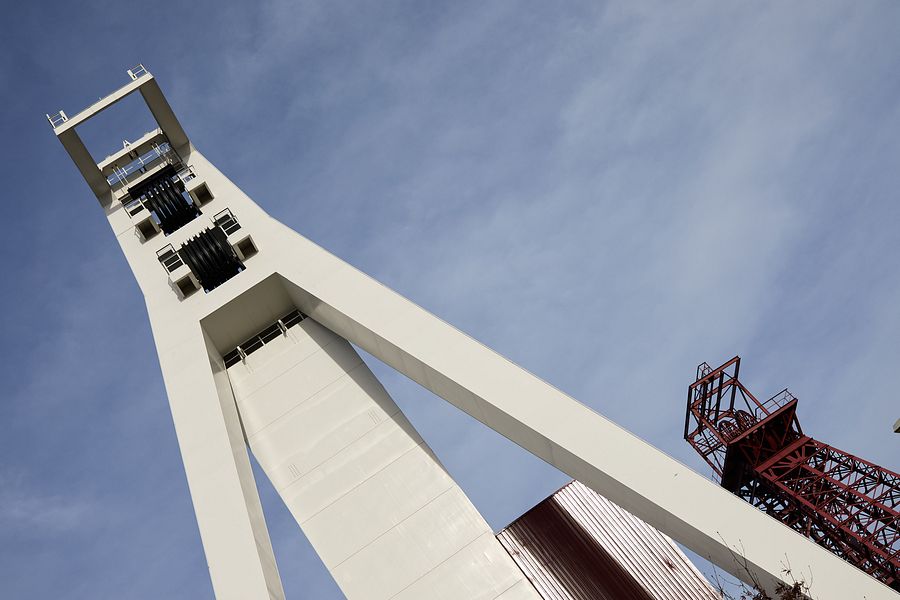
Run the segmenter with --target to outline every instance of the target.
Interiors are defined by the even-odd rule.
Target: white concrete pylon
[[[466,600],[540,600],[535,590],[495,537],[494,533],[348,342],[311,319],[299,319],[294,303],[277,272],[275,241],[285,231],[220,174],[179,133],[170,137],[165,124],[178,123],[149,73],[69,120],[77,126],[130,93],[142,93],[161,126],[96,164],[70,125],[55,130],[97,195],[145,297],[213,587],[219,600],[280,599],[284,594],[247,453],[249,447],[348,600]],[[213,256],[197,256],[194,264],[184,248],[211,228],[220,229],[230,251],[240,256],[241,270],[210,292]],[[167,193],[183,183],[193,200],[181,219],[171,204],[185,197]],[[158,180],[160,203],[140,192]]]
[[[822,600],[893,598],[893,591],[698,474],[269,217],[192,146],[150,73],[145,74],[54,129],[101,203],[145,297],[210,571],[218,599],[284,597],[247,456],[245,439],[349,598],[535,598],[507,557],[493,554],[497,541],[484,535],[486,525],[345,341],[352,342],[467,413],[741,579],[757,581],[772,592],[788,566],[811,583],[813,596]],[[137,172],[117,166],[122,151],[96,164],[78,138],[74,127],[136,90],[142,94],[160,126],[126,149],[140,157],[157,148]],[[162,236],[158,232],[174,226],[158,221],[170,205],[160,204],[155,213],[127,194],[161,174],[167,164],[176,167],[165,175],[185,187],[202,213]],[[414,581],[382,559],[425,536],[447,536],[443,550],[423,558]],[[372,513],[378,525],[340,520],[400,492],[417,476],[416,490],[432,490],[393,505],[388,501]],[[291,432],[314,435],[328,429],[348,444],[319,457]],[[284,332],[277,320],[297,309],[312,319]],[[350,541],[329,539],[342,525],[366,530]],[[471,567],[468,589],[459,588],[461,563]],[[339,381],[338,401],[326,400],[330,384]],[[274,335],[273,325],[280,334],[244,345],[255,334]],[[462,559],[467,551],[487,557],[479,562]],[[355,559],[353,569],[340,570]]]

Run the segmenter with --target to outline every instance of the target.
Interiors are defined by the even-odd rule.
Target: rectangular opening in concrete
[[[136,228],[143,242],[155,237],[160,231],[151,217],[147,217],[136,225]]]
[[[79,136],[96,163],[100,163],[106,157],[110,156],[123,149],[123,143],[138,140],[147,133],[156,129],[158,125],[156,121],[139,92],[134,92],[77,126]]]
[[[202,206],[208,203],[214,199],[214,196],[206,183],[201,183],[191,190],[191,194],[198,205]]]
[[[180,279],[176,283],[176,285],[182,298],[185,299],[197,292],[199,288],[197,286],[191,276],[188,275]]]
[[[244,261],[257,254],[258,250],[251,237],[248,236],[236,244],[236,250]]]

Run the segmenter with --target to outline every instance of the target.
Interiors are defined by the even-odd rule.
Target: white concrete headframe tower
[[[357,345],[509,439],[587,485],[736,576],[774,588],[786,566],[811,578],[814,596],[821,599],[887,598],[894,592],[844,562],[271,218],[194,148],[151,74],[141,67],[130,72],[131,82],[73,117],[49,116],[56,134],[99,201],[144,294],[213,586],[218,600],[284,598],[248,455],[248,446],[347,597],[352,600],[398,599],[536,599],[535,591],[496,540],[488,526],[349,343]],[[98,164],[77,135],[76,127],[135,91],[142,96],[159,126]]]

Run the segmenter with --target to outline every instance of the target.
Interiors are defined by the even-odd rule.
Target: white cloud
[[[0,526],[7,530],[27,530],[31,535],[45,536],[68,532],[77,529],[88,528],[93,520],[93,503],[76,495],[48,494],[37,489],[32,485],[28,485],[23,474],[0,473]]]

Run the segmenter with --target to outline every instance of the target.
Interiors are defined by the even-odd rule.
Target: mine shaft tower
[[[689,385],[684,437],[714,470],[723,487],[896,590],[900,591],[900,475],[805,435],[796,416],[797,400],[787,389],[761,402],[739,381],[740,357],[735,357],[714,370],[706,362],[699,365],[695,382]]]
[[[194,147],[152,74],[141,67],[131,70],[127,84],[71,117],[62,112],[48,117],[55,134],[92,191],[144,296],[212,585],[218,600],[283,600],[284,593],[250,462],[249,449],[348,600],[537,600],[536,592],[485,521],[356,351],[359,347],[502,435],[734,575],[772,591],[788,579],[782,569],[786,556],[799,572],[814,574],[813,591],[818,600],[883,599],[893,591],[751,506],[272,218]],[[130,95],[141,96],[158,126],[99,161],[85,147],[77,128]],[[286,172],[282,190],[302,207],[320,201],[297,193],[304,188]],[[726,474],[741,483],[755,462],[744,460]],[[885,568],[888,562],[869,545],[867,559]],[[800,435],[783,423],[783,438]]]

